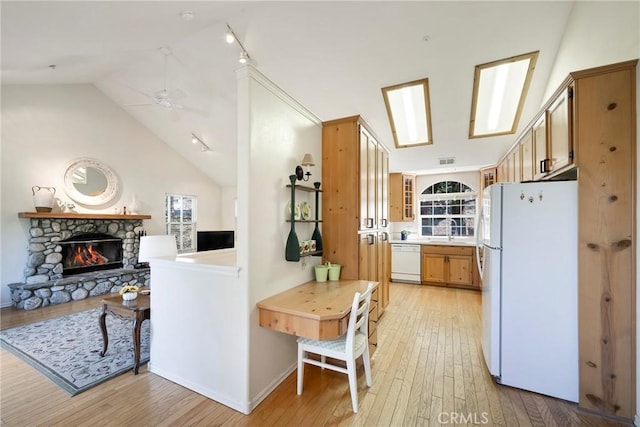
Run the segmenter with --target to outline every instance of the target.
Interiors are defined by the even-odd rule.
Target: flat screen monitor
[[[232,248],[234,247],[234,231],[197,231],[197,252],[206,251],[219,249]]]

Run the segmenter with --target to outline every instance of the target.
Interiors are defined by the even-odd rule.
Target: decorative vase
[[[34,204],[36,212],[51,212],[53,207],[54,202],[54,198],[56,190],[52,187],[47,187],[33,186],[32,188]]]
[[[320,265],[316,265],[315,268],[315,273],[316,281],[319,282],[326,282],[327,280],[329,269],[326,265],[322,264]]]
[[[129,209],[129,213],[133,215],[135,215],[139,213],[140,209],[140,203],[135,195],[132,195],[131,204],[130,202]]]
[[[328,268],[328,280],[333,281],[338,281],[340,276],[341,266],[342,265],[336,264],[330,264]]]
[[[128,301],[133,300],[137,298],[137,292],[127,292],[123,294],[122,295],[122,299],[126,301]]]

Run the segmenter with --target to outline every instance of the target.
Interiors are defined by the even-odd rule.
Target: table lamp
[[[176,238],[172,235],[148,235],[140,237],[140,243],[137,268],[146,268],[149,266],[148,261],[152,258],[170,256],[176,257],[177,252]]]

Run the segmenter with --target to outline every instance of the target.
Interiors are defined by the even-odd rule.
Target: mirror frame
[[[118,178],[114,171],[108,166],[94,159],[88,158],[82,158],[73,161],[67,168],[64,175],[64,185],[65,191],[70,198],[79,203],[93,206],[102,205],[112,200],[117,195],[119,188]],[[72,181],[73,172],[79,167],[92,167],[100,171],[105,177],[107,181],[107,187],[102,194],[94,196],[87,196],[76,189]]]

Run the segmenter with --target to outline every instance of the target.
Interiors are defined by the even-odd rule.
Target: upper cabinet
[[[389,219],[393,222],[402,222],[413,221],[415,217],[414,209],[415,191],[415,175],[400,173],[393,173],[389,175]]]
[[[547,131],[548,140],[547,147],[547,166],[545,170],[549,174],[563,170],[573,164],[573,134],[572,129],[573,107],[573,84],[565,88],[546,111]]]
[[[481,198],[484,189],[497,182],[497,167],[487,167],[489,168],[484,168],[480,170],[480,186],[481,184],[480,194]]]
[[[533,131],[529,130],[523,134],[518,144],[520,148],[521,158],[521,173],[522,181],[532,181],[534,178],[534,160],[533,155],[534,151],[533,146]]]
[[[566,80],[527,129],[521,134],[520,138],[498,164],[498,181],[517,182],[548,179],[552,178],[574,167],[573,117],[574,92],[572,80]]]

